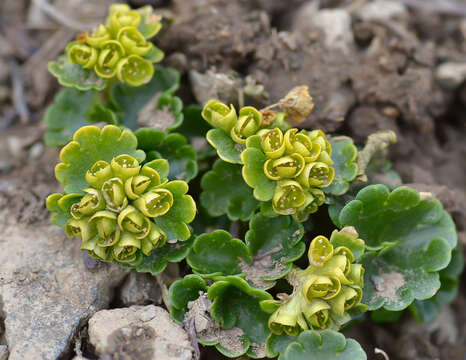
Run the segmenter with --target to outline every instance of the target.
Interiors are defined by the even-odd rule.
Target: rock
[[[114,265],[105,264],[97,271],[91,272],[85,269],[79,240],[66,238],[63,230],[48,222],[31,224],[17,223],[8,218],[15,217],[7,207],[3,207],[0,226],[0,282],[1,306],[5,319],[5,338],[10,353],[9,360],[28,359],[56,359],[68,351],[72,338],[84,320],[97,311],[108,306],[112,295],[112,289],[119,284],[127,272]]]
[[[435,75],[438,83],[446,90],[454,90],[466,80],[466,63],[449,62],[445,62],[437,67]]]
[[[95,314],[89,321],[88,331],[90,343],[95,347],[97,355],[101,358],[144,360],[192,360],[193,349],[186,333],[181,326],[172,321],[167,311],[160,307],[149,305],[147,306],[132,306],[128,308],[124,308],[109,310],[103,310]]]
[[[359,9],[356,13],[362,20],[369,21],[380,21],[399,20],[406,21],[408,18],[408,12],[404,4],[398,1],[382,0],[376,0],[366,4]]]
[[[295,29],[298,29],[308,35],[312,34],[313,29],[319,29],[323,34],[325,39],[324,42],[327,48],[332,49],[339,49],[345,54],[349,54],[351,51],[354,44],[353,32],[351,26],[351,18],[348,12],[342,9],[327,9],[316,11],[314,3],[310,2],[308,5],[304,5],[298,13],[298,16],[296,20]]]
[[[8,347],[5,345],[0,345],[0,360],[7,360],[8,358]]]
[[[144,273],[131,272],[121,288],[120,295],[120,299],[123,304],[127,306],[134,305],[145,305],[151,303],[159,304],[161,301],[161,291],[154,277],[150,274]]]

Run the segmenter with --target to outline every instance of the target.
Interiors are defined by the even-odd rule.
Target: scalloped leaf
[[[322,190],[326,193],[336,195],[341,195],[347,192],[349,188],[349,183],[356,178],[358,171],[358,167],[356,161],[358,151],[351,138],[344,136],[337,137],[334,137],[329,140],[332,148],[332,152],[331,157],[334,162],[332,166],[335,170],[335,174],[334,179],[331,185]]]
[[[64,193],[78,193],[88,186],[85,178],[85,174],[97,160],[103,160],[109,162],[115,157],[121,154],[127,154],[132,156],[142,162],[145,158],[145,153],[141,150],[136,150],[137,146],[137,137],[129,130],[123,130],[116,126],[112,125],[108,125],[101,129],[96,126],[85,126],[76,131],[71,142],[66,145],[60,152],[60,158],[61,162],[55,168],[56,179],[64,185]]]
[[[217,217],[226,214],[230,220],[234,221],[239,220],[244,221],[248,221],[257,209],[260,204],[253,196],[253,190],[244,183],[241,173],[241,166],[224,162],[219,159],[214,163],[213,168],[202,177],[201,184],[202,192],[200,196],[201,203],[207,210],[210,216]]]
[[[168,212],[162,216],[155,218],[154,222],[163,230],[167,237],[167,242],[184,241],[190,238],[191,234],[190,230],[187,224],[194,220],[196,213],[196,205],[193,199],[190,195],[187,195],[188,185],[183,181],[172,181],[158,186],[157,188],[163,188],[168,190],[172,193],[174,201],[172,206]]]
[[[243,264],[243,270],[246,274],[246,280],[254,286],[262,288],[269,288],[275,285],[275,280],[282,278],[291,270],[293,262],[300,258],[305,251],[306,247],[302,240],[304,233],[304,228],[302,224],[295,221],[290,216],[281,216],[273,218],[268,218],[261,214],[256,214],[251,219],[249,225],[249,231],[246,233],[245,240],[250,250],[252,257],[252,264]]]
[[[49,72],[58,79],[58,81],[62,86],[75,88],[76,89],[82,91],[96,90],[101,91],[105,89],[108,83],[107,79],[100,78],[93,69],[84,69],[81,65],[69,63],[67,56],[62,55],[55,61],[49,62],[48,67]]]
[[[264,153],[259,149],[255,147],[250,147],[246,148],[241,155],[241,159],[244,164],[242,171],[243,179],[248,185],[254,189],[253,193],[255,198],[260,201],[268,201],[272,199],[275,189],[275,182],[266,177],[264,170],[264,164],[267,159]],[[254,140],[250,140],[257,136],[248,137],[248,144]]]
[[[265,291],[253,288],[244,280],[236,276],[228,276],[223,279],[214,283],[208,290],[208,298],[213,302],[210,310],[212,318],[219,323],[223,329],[241,329],[236,334],[236,338],[231,337],[231,342],[224,344],[219,343],[215,344],[217,349],[223,354],[230,357],[236,357],[245,354],[253,358],[261,358],[265,356],[265,342],[270,333],[268,326],[268,322],[269,314],[263,311],[259,305],[260,301],[273,299],[271,295]],[[238,351],[237,346],[226,346],[236,341],[242,343],[242,350]]]
[[[127,84],[118,82],[114,83],[110,89],[110,96],[111,108],[117,112],[121,120],[122,124],[133,130],[138,128],[137,120],[139,111],[155,97],[159,93],[165,92],[172,94],[178,89],[180,78],[179,74],[175,69],[158,66],[154,66],[154,75],[150,82],[144,85],[137,87],[133,87]]]
[[[439,201],[433,198],[421,199],[416,191],[407,187],[400,187],[390,192],[386,185],[372,185],[364,188],[357,194],[356,199],[347,204],[342,210],[339,217],[340,223],[344,226],[354,226],[359,235],[366,243],[366,250],[370,250],[363,256],[361,261],[365,269],[365,284],[363,294],[363,303],[367,304],[370,311],[383,307],[387,310],[397,311],[406,308],[416,299],[421,300],[431,298],[440,287],[438,271],[444,269],[450,262],[452,249],[456,246],[457,238],[454,223]]]
[[[289,344],[284,352],[280,355],[279,360],[328,360],[332,359],[347,360],[367,360],[366,354],[358,342],[352,339],[347,339],[340,333],[329,330],[320,331],[308,330],[303,332],[297,337],[295,341]]]
[[[48,128],[44,136],[44,140],[46,145],[51,147],[64,145],[72,139],[74,133],[80,128],[91,123],[86,117],[87,109],[92,107],[99,102],[99,94],[94,91],[80,91],[73,88],[64,88],[55,97],[54,102],[47,109],[44,116],[44,121]]]
[[[138,27],[139,32],[143,35],[145,39],[149,39],[156,35],[160,30],[162,26],[160,17],[154,14],[154,10],[153,10],[152,6],[148,5],[135,10],[141,15],[141,21]]]
[[[138,148],[144,150],[147,155],[147,161],[160,158],[168,159],[170,167],[169,179],[176,180],[174,179],[189,181],[198,175],[198,167],[196,159],[196,152],[188,143],[187,139],[183,135],[176,133],[166,134],[158,129],[150,128],[140,128],[135,133],[138,140]]]
[[[462,272],[464,265],[464,261],[462,253],[457,247],[452,252],[452,258],[448,266],[439,272],[441,285],[439,290],[432,298],[425,300],[416,300],[410,305],[409,309],[416,320],[426,322],[430,321],[441,312],[443,305],[451,302],[457,297],[460,280],[459,277]]]
[[[135,261],[131,263],[118,263],[121,267],[135,270],[139,272],[146,272],[155,275],[164,271],[169,262],[179,262],[186,257],[193,243],[194,237],[192,237],[188,240],[174,243],[168,243],[159,248],[153,249],[149,256],[145,256],[142,252],[138,251],[137,256]]]
[[[188,303],[197,299],[200,292],[207,292],[207,286],[204,280],[199,276],[194,274],[190,274],[181,279],[176,281],[170,286],[168,294],[171,303],[170,314],[174,320],[180,323],[183,322],[185,315],[188,310]]]
[[[246,235],[246,243],[232,237],[227,231],[218,230],[208,234],[204,234],[198,237],[187,259],[188,263],[197,274],[209,279],[220,280],[225,276],[238,275],[245,278],[250,285],[261,289],[268,289],[274,286],[277,279],[284,277],[291,269],[293,262],[302,256],[305,251],[305,244],[301,241],[304,233],[303,225],[296,222],[289,217],[285,216],[270,219],[261,214],[257,214],[251,218],[249,225],[250,229]]]
[[[219,275],[236,275],[242,273],[240,263],[245,262],[250,263],[252,259],[248,248],[245,243],[238,239],[233,238],[230,233],[223,230],[217,230],[210,233],[200,235],[194,242],[194,244],[187,258],[187,262],[194,272],[205,278],[214,278]]]
[[[172,131],[182,125],[184,117],[183,110],[183,104],[182,100],[178,97],[169,92],[164,92],[159,98],[156,108],[161,111],[167,111],[172,113],[174,119],[173,124],[167,127],[165,131]]]
[[[216,149],[219,157],[224,161],[229,163],[238,164],[242,163],[241,157],[241,153],[245,148],[244,146],[233,141],[230,135],[224,131],[219,129],[212,129],[207,132],[206,137],[209,144]]]
[[[116,114],[109,108],[99,102],[92,104],[87,110],[85,114],[86,119],[91,123],[101,123],[101,122],[109,124],[118,124],[118,118]]]

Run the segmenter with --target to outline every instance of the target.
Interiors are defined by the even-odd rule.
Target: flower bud
[[[295,181],[291,180],[283,180],[278,182],[273,196],[272,203],[274,211],[280,214],[285,215],[289,215],[295,213],[298,208],[303,205],[306,199],[306,196],[303,189],[299,183]]]
[[[326,262],[332,258],[334,251],[333,246],[325,236],[317,236],[312,240],[308,251],[308,255],[309,263],[315,266],[323,266]]]
[[[150,231],[147,237],[143,239],[142,240],[142,246],[141,251],[142,251],[144,255],[149,255],[151,251],[155,248],[162,247],[166,242],[166,237],[165,233],[155,224],[153,223],[152,222]]]
[[[113,256],[116,261],[123,262],[133,262],[136,258],[136,254],[137,250],[141,248],[141,240],[136,238],[133,234],[127,232],[123,232],[120,237],[120,239],[117,244],[113,248]]]
[[[109,40],[104,42],[101,46],[101,48],[96,65],[94,69],[99,77],[106,78],[111,78],[115,76],[117,70],[116,68],[118,63],[125,55],[125,51],[122,45],[118,41],[114,40]]]
[[[319,299],[313,299],[312,302],[308,302],[303,299],[300,301],[302,302],[301,309],[305,317],[308,322],[312,327],[316,327],[320,329],[326,329],[329,318],[329,313],[330,305],[326,301]]]
[[[330,167],[326,164],[322,162],[312,162],[305,165],[304,170],[300,174],[298,179],[301,184],[306,187],[319,187],[323,188],[328,186],[332,183],[334,176],[335,171],[333,167]]]
[[[303,156],[307,163],[316,160],[320,152],[320,145],[316,144],[314,145],[309,137],[303,132],[299,133],[297,128],[293,128],[286,131],[284,138],[287,153],[297,153]]]
[[[94,30],[90,36],[86,36],[85,40],[87,44],[94,48],[98,48],[102,47],[103,43],[111,39],[111,35],[107,27],[101,24],[100,24],[98,28]]]
[[[136,159],[129,155],[124,154],[113,158],[111,162],[111,166],[114,175],[121,179],[123,182],[130,177],[138,175],[140,170],[139,162]]]
[[[309,133],[309,137],[311,140],[314,147],[314,143],[319,145],[321,150],[317,159],[317,161],[326,163],[327,165],[331,165],[334,163],[331,157],[332,150],[331,146],[322,130],[314,130]]]
[[[146,191],[151,184],[151,180],[149,177],[141,175],[137,175],[139,176],[134,176],[127,179],[125,183],[125,192],[129,199],[133,200],[137,199],[140,195]]]
[[[302,288],[303,294],[307,301],[311,302],[313,298],[321,298],[325,300],[331,299],[336,296],[339,292],[341,288],[341,284],[338,278],[329,276],[311,274],[305,281]]]
[[[173,197],[172,193],[168,190],[164,189],[154,189],[144,194],[133,202],[134,206],[145,215],[151,218],[154,218],[166,214],[170,209],[173,204]]]
[[[84,44],[80,42],[72,42],[67,45],[66,50],[70,64],[77,64],[81,65],[84,69],[90,69],[96,64],[98,57],[98,52],[96,49]]]
[[[231,136],[234,141],[240,144],[246,144],[246,139],[250,136],[254,135],[260,129],[262,122],[262,116],[260,112],[256,109],[252,107],[248,106],[241,109],[239,113],[238,121],[236,122],[231,130]]]
[[[213,127],[224,131],[230,133],[233,127],[237,120],[236,112],[233,105],[228,106],[216,100],[210,100],[204,107],[202,111],[202,115],[203,119],[209,123]]]
[[[65,232],[68,237],[81,237],[82,241],[87,241],[92,238],[96,235],[96,231],[94,226],[90,225],[86,219],[79,219],[81,220],[73,219],[69,219],[65,225]]]
[[[129,56],[120,60],[119,61],[116,67],[116,74],[119,80],[128,84],[135,87],[143,85],[148,83],[152,79],[154,72],[153,64],[149,61],[137,55],[129,55]]]
[[[96,212],[105,208],[105,201],[101,193],[97,190],[92,188],[84,189],[87,194],[81,199],[79,203],[76,203],[71,206],[70,212],[72,216],[76,219],[80,219],[86,216],[91,216]]]
[[[261,145],[264,152],[268,159],[275,159],[280,157],[284,154],[286,147],[285,149],[284,137],[282,132],[279,128],[275,128],[271,130],[261,130],[265,134],[261,134],[262,140]]]
[[[128,205],[128,200],[125,193],[124,185],[121,179],[117,177],[113,177],[105,182],[102,186],[102,193],[107,205],[107,209],[112,211],[119,212],[123,209]]]
[[[264,164],[264,169],[265,175],[269,178],[273,180],[279,180],[287,178],[293,178],[299,175],[303,170],[305,165],[304,158],[296,153],[291,155],[279,158],[280,159],[271,159],[267,160]]]
[[[100,160],[95,163],[86,173],[85,178],[88,183],[95,188],[100,189],[105,181],[109,180],[113,175],[112,170],[110,166],[106,161]]]
[[[111,211],[106,210],[100,211],[93,215],[89,221],[97,230],[98,236],[97,242],[99,246],[103,247],[112,246],[118,241],[119,237],[120,230],[117,226],[117,215]]]
[[[147,42],[143,35],[134,27],[124,27],[119,30],[117,37],[117,40],[122,44],[125,49],[127,54],[132,54],[142,56],[146,55],[150,50],[152,46],[150,42]]]
[[[270,317],[268,322],[270,330],[275,334],[279,335],[284,332],[290,336],[296,336],[303,330],[307,330],[308,328],[301,311],[301,302],[299,296],[294,296],[292,295],[286,300],[280,306]]]
[[[359,303],[362,297],[362,290],[359,288],[355,288],[348,286],[344,286],[338,295],[334,298],[329,301],[331,305],[332,311],[339,315],[343,315],[345,311],[350,309]]]
[[[319,207],[324,203],[325,199],[325,194],[319,189],[313,188],[309,188],[306,192],[306,198],[304,203],[296,212],[293,216],[297,222],[301,222],[306,221],[309,215],[317,211]]]
[[[147,236],[151,228],[151,223],[149,219],[129,204],[118,216],[118,224],[121,230],[127,232],[134,234],[135,238],[141,239]]]
[[[124,27],[128,27],[128,26],[137,28],[140,24],[141,18],[139,13],[135,11],[126,9],[113,10],[113,12],[109,16],[108,23],[114,35],[118,34],[119,30]]]

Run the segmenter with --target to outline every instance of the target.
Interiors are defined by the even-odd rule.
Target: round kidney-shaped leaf
[[[332,359],[347,360],[366,360],[367,356],[359,343],[352,339],[347,339],[340,333],[329,330],[325,330],[320,332],[313,330],[308,330],[301,333],[296,339],[287,346],[285,351],[280,355],[279,360],[328,360]]]
[[[439,201],[430,196],[421,197],[419,193],[409,187],[400,187],[390,192],[385,185],[370,185],[359,191],[355,199],[346,205],[340,213],[339,220],[342,226],[353,226],[366,244],[366,252],[361,261],[365,269],[365,285],[363,291],[363,301],[371,311],[382,307],[388,310],[396,311],[404,309],[416,299],[421,300],[431,298],[440,287],[439,272],[450,263],[452,249],[456,246],[457,238],[454,223]]]

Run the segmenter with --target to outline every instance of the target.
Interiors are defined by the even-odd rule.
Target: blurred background
[[[461,249],[466,247],[466,7],[465,0],[308,0],[128,0],[133,7],[152,5],[164,15],[166,27],[155,42],[167,54],[162,64],[178,69],[182,75],[182,83],[178,94],[186,104],[205,102],[209,97],[228,94],[238,81],[256,88],[252,101],[259,104],[274,103],[296,85],[308,85],[316,107],[303,126],[351,136],[361,145],[373,131],[389,129],[396,132],[399,142],[390,148],[390,161],[404,183],[436,195],[456,221]],[[16,227],[35,227],[31,234],[47,222],[48,213],[44,206],[45,196],[60,189],[53,176],[53,169],[58,160],[58,149],[46,148],[41,139],[46,128],[41,121],[45,109],[59,88],[56,80],[47,72],[47,63],[63,53],[65,45],[82,31],[88,31],[105,19],[110,0],[1,0],[0,5],[0,210],[1,214],[0,235]],[[408,318],[400,323],[379,326],[365,323],[348,331],[346,335],[358,339],[372,359],[382,359],[382,355],[373,355],[374,347],[390,350],[390,359],[448,360],[465,359],[466,345],[466,289],[462,285],[458,299],[430,324],[419,324]],[[13,358],[29,358],[19,344],[23,335],[38,347],[52,336],[58,359],[70,359],[80,352],[75,350],[82,329],[85,343],[86,312],[73,315],[57,312],[55,326],[62,327],[61,321],[70,323],[61,337],[20,328],[14,333],[0,336],[0,359],[4,360],[2,346],[17,346]],[[106,286],[108,296],[99,308],[115,305],[114,283]],[[3,306],[4,317],[24,311],[24,307]],[[18,257],[17,269],[23,269],[35,261],[25,256]],[[51,314],[50,307],[39,308],[29,316],[47,317]],[[204,356],[215,359],[221,356],[207,351]],[[0,260],[0,274],[17,270],[3,269]],[[26,284],[30,279],[30,271],[25,270]],[[9,248],[1,246],[6,257]],[[13,298],[22,294],[13,292]]]

